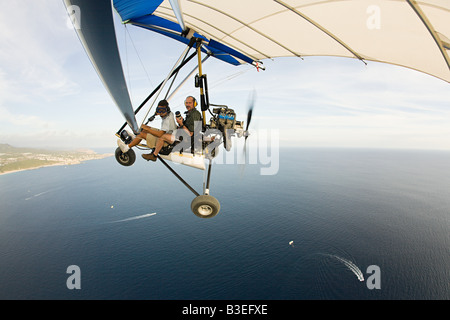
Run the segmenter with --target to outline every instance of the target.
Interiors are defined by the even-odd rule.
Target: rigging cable
[[[152,87],[153,87],[153,84],[147,71],[143,62],[141,58],[134,42],[128,29],[126,23],[125,26],[125,31],[129,38],[131,43],[132,44],[139,61],[140,61],[141,66],[144,71],[146,75],[147,79]],[[125,34],[125,38],[126,40],[126,36]]]
[[[172,87],[179,73],[180,69],[179,70],[178,69],[173,77],[173,79],[170,84],[165,96],[164,97],[165,100],[167,100],[167,98]],[[188,50],[183,58],[182,62],[180,63],[183,63],[186,59],[189,52],[189,50]]]

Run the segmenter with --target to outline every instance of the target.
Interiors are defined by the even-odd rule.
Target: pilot
[[[186,118],[183,122],[183,118],[178,118],[176,120],[180,128],[184,129],[190,136],[194,136],[193,135],[195,128],[195,123],[199,121],[200,121],[201,123],[202,119],[201,113],[195,108],[198,104],[196,100],[193,96],[188,96],[185,100],[185,106],[187,110],[186,114]]]
[[[158,155],[165,142],[172,144],[176,141],[180,141],[180,137],[188,135],[193,138],[196,127],[201,129],[201,124],[202,118],[201,113],[196,109],[197,103],[196,99],[192,96],[188,96],[185,100],[184,104],[187,110],[185,120],[181,117],[177,117],[176,120],[178,124],[178,131],[167,132],[163,134],[157,142],[154,151],[150,154],[146,154],[142,155],[144,159],[154,161],[156,161]],[[184,130],[180,132],[179,130]],[[191,146],[189,143],[189,147]]]
[[[161,138],[165,134],[170,134],[177,129],[173,114],[170,110],[168,102],[165,100],[161,100],[158,104],[155,114],[160,116],[162,120],[161,126],[160,130],[143,124],[141,127],[141,132],[127,145],[120,139],[117,140],[118,145],[123,153],[126,153],[131,148],[139,144],[143,138],[147,140],[147,146],[151,148],[157,147]],[[142,157],[147,160],[153,160],[147,158],[152,156],[151,154],[143,154]],[[161,141],[161,148],[164,143],[164,141]]]

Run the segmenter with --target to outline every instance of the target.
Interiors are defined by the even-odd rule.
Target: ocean
[[[221,212],[213,219],[200,219],[191,212],[190,204],[195,196],[159,163],[145,162],[139,156],[132,167],[121,167],[113,157],[89,161],[80,165],[48,167],[0,176],[0,299],[83,299],[214,300],[405,299],[429,299],[448,300],[450,296],[450,152],[414,151],[297,148],[281,149],[278,175],[261,175],[260,165],[217,164],[212,169],[211,192],[221,203]],[[192,168],[175,166],[176,170],[200,192],[202,188],[203,172]],[[79,285],[79,289],[68,289],[70,280]],[[67,270],[72,265],[80,269],[77,274]]]

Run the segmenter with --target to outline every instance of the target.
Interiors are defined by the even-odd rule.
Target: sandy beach
[[[96,160],[106,158],[114,155],[112,154],[102,154],[100,155],[96,155],[97,157],[90,159],[76,160],[70,159],[70,161],[62,161],[62,162],[45,165],[38,166],[29,168],[13,170],[2,172],[0,172],[0,176],[3,175],[15,173],[25,171],[38,169],[46,167],[59,166],[77,165],[87,161]]]

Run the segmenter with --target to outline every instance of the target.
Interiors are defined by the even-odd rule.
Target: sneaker
[[[157,160],[157,156],[156,156],[152,153],[148,154],[142,154],[142,156],[145,160],[150,161],[148,160],[155,161]]]
[[[117,142],[118,145],[122,152],[124,153],[128,152],[130,148],[129,147],[129,146],[125,144],[122,140],[118,139]]]

